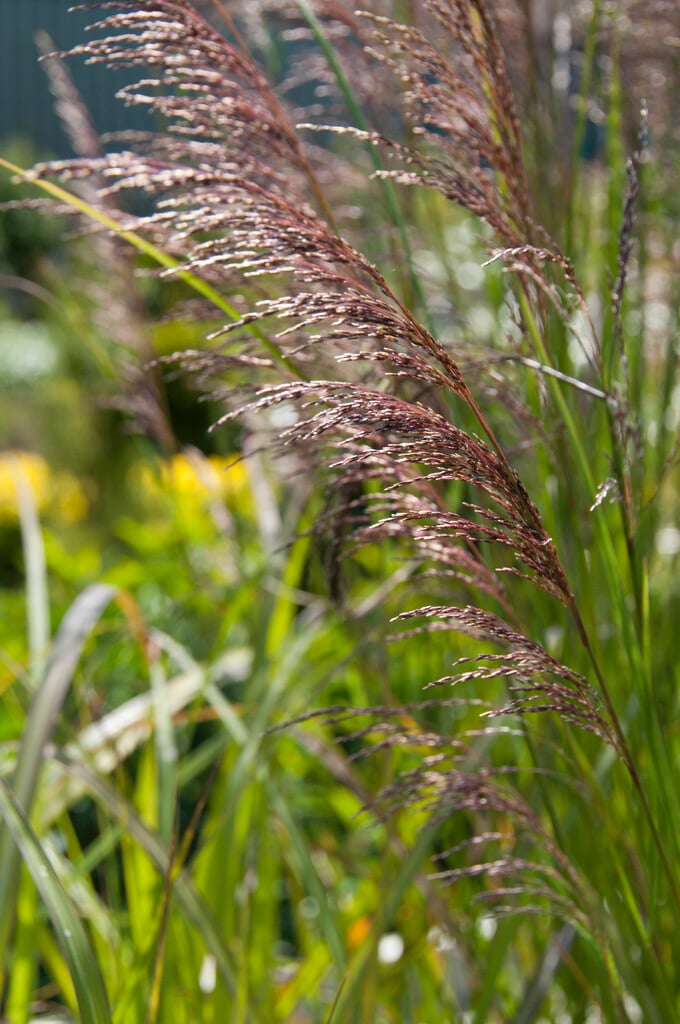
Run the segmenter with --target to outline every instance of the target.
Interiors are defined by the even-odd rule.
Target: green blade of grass
[[[364,982],[365,974],[371,963],[379,939],[400,905],[407,889],[422,869],[429,852],[435,842],[439,830],[437,825],[422,828],[414,844],[405,856],[399,871],[383,903],[380,915],[376,918],[370,933],[357,952],[343,981],[342,990],[335,1006],[333,1019],[339,1021],[352,1020],[351,1012],[358,1004]]]
[[[302,831],[295,821],[294,816],[283,794],[272,784],[272,803],[276,814],[284,826],[290,845],[288,855],[296,873],[308,894],[315,899],[319,910],[320,925],[333,960],[338,970],[342,972],[345,967],[345,957],[341,935],[324,887],[319,875]]]
[[[11,973],[8,979],[6,1002],[6,1017],[14,1024],[28,1024],[33,993],[36,987],[39,960],[36,954],[39,934],[43,927],[42,916],[39,909],[39,895],[29,875],[25,873],[20,880],[17,901],[16,925],[13,943],[11,963]]]
[[[43,680],[29,711],[13,781],[14,795],[26,813],[30,813],[45,746],[53,730],[57,716],[65,698],[84,645],[92,629],[116,592],[115,588],[106,584],[93,584],[81,593],[68,610],[58,631],[46,668]]]
[[[50,635],[49,604],[45,554],[35,498],[25,471],[17,459],[13,472],[17,495],[26,581],[27,626],[30,658],[30,680],[36,684],[44,668],[44,662],[49,645]]]
[[[167,698],[168,680],[159,655],[155,654],[150,658],[149,665],[153,711],[155,724],[154,734],[156,753],[158,784],[158,792],[157,796],[159,829],[160,834],[166,843],[170,843],[173,833],[178,794],[177,789],[177,748],[174,735],[171,714]]]
[[[484,1024],[488,1020],[498,996],[499,982],[507,965],[508,956],[513,947],[520,924],[519,916],[507,918],[499,923],[485,957],[483,980],[479,990],[476,994],[472,1024]]]
[[[156,833],[144,824],[135,810],[107,781],[99,777],[83,763],[62,765],[64,771],[81,782],[89,793],[105,810],[148,855],[161,875],[167,876],[170,868],[169,852]],[[187,918],[198,931],[206,948],[215,958],[217,968],[229,993],[233,996],[238,988],[231,953],[222,941],[219,925],[213,918],[210,908],[199,894],[186,870],[181,870],[174,879],[174,896]],[[259,1018],[250,1007],[246,1019],[251,1024],[256,1024]]]
[[[92,628],[116,592],[115,588],[102,584],[95,584],[83,591],[66,613],[54,642],[45,671],[44,677],[31,705],[27,718],[12,784],[13,797],[26,815],[30,816],[45,748],[68,690],[84,644]],[[18,850],[11,836],[4,829],[0,837],[0,961],[4,961],[4,955],[12,927],[20,863]]]
[[[51,929],[41,928],[38,934],[38,951],[46,971],[58,987],[63,1001],[70,1011],[75,1015],[77,1011],[77,997],[68,965]]]
[[[530,983],[525,990],[520,1008],[514,1019],[513,1024],[533,1024],[537,1017],[544,999],[554,982],[555,977],[564,955],[568,953],[573,943],[575,935],[575,930],[572,924],[564,924],[553,936],[547,946],[542,958]],[[482,1024],[484,1019],[478,1012],[474,1024]]]
[[[97,962],[84,929],[77,913],[60,883],[50,862],[42,849],[39,841],[18,801],[4,781],[0,780],[0,813],[37,887],[51,920],[69,967],[77,998],[83,1024],[110,1024],[111,1017],[105,988]]]

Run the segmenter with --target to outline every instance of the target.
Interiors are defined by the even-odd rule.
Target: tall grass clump
[[[673,1021],[679,1016],[680,813],[677,792],[677,528],[677,251],[671,183],[680,143],[664,118],[673,77],[673,10],[661,3],[561,11],[544,37],[532,5],[473,0],[424,0],[355,11],[345,3],[114,0],[86,5],[101,13],[89,37],[69,55],[140,72],[120,98],[150,111],[150,131],[107,141],[108,150],[38,167],[23,175],[105,238],[124,237],[176,289],[178,322],[205,323],[205,342],[148,368],[138,421],[158,440],[168,436],[156,369],[185,372],[222,411],[214,425],[273,462],[282,522],[295,518],[293,537],[274,537],[287,602],[254,662],[277,658],[288,674],[284,689],[254,691],[250,734],[217,698],[215,708],[241,753],[210,794],[208,825],[195,818],[189,834],[199,845],[193,882],[173,866],[191,862],[166,806],[155,827],[121,839],[140,842],[165,877],[163,915],[183,878],[177,930],[208,921],[207,948],[225,950],[223,1002],[208,1009],[195,992],[194,1021],[229,1008],[234,1020],[433,1020],[448,1012],[465,1021]],[[274,956],[247,992],[228,964],[251,939],[232,928],[224,948],[214,938],[246,896],[224,893],[210,843],[223,852],[225,878],[235,881],[225,820],[238,843],[249,819],[241,801],[262,746],[280,741],[318,759],[359,800],[365,815],[345,826],[356,836],[377,821],[386,846],[386,882],[358,950],[344,948],[329,904],[319,940],[333,953],[316,974],[299,924],[295,969],[276,985]],[[425,893],[427,921],[395,992],[384,978],[384,934],[406,928],[400,909],[413,877]],[[149,960],[151,1016],[175,986],[187,986],[170,929]],[[39,846],[31,845],[20,760],[2,806],[10,833],[40,875]],[[173,722],[156,679],[159,779],[173,786]],[[268,874],[280,855],[275,845],[252,872],[270,898],[254,900],[247,930],[281,912]],[[656,40],[656,92],[640,95],[641,30]],[[311,830],[296,837],[295,857],[312,864],[320,842]],[[270,783],[247,798],[269,802],[287,820]],[[208,908],[202,918],[190,887],[203,879]],[[285,997],[307,976],[318,998]],[[101,796],[103,784],[83,765],[80,780]],[[120,982],[104,977],[112,1003]]]

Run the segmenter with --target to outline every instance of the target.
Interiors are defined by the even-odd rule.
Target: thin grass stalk
[[[575,601],[572,596],[569,607],[583,645],[591,662],[629,773],[636,791],[676,907],[680,914],[680,888],[671,861],[661,837],[636,765],[632,752],[595,652]],[[610,592],[617,598],[618,612],[618,624],[626,640],[625,648],[630,659],[634,650],[638,654],[631,662],[631,668],[638,677],[646,678],[645,665],[640,652],[640,637],[638,632],[634,637],[630,627],[630,620],[618,574],[618,562],[615,555],[610,535],[603,517],[595,516],[595,522],[610,582]],[[584,480],[590,493],[594,493],[594,484],[588,460],[584,450],[574,421],[558,382],[550,379],[549,384],[554,399],[573,445]],[[541,332],[537,326],[525,294],[520,294],[522,312],[542,361],[550,361]]]
[[[572,201],[566,204],[570,215],[574,209],[573,197],[579,194],[581,183],[577,168],[584,167],[582,156],[588,117],[588,101],[591,90],[591,84],[597,49],[598,28],[601,20],[602,0],[594,0],[587,30],[585,36],[585,46],[575,124],[571,149],[572,161],[570,169],[569,194]],[[565,244],[567,253],[574,250],[574,225],[572,216],[567,219]]]
[[[156,1024],[160,1010],[165,956],[168,934],[173,875],[176,876],[177,832],[175,826],[171,833],[168,849],[168,860],[167,869],[164,878],[160,919],[156,938],[151,977],[151,982],[146,1019],[146,1024]]]
[[[44,546],[35,500],[29,481],[22,466],[18,462],[13,471],[19,509],[19,516],[26,575],[26,599],[28,638],[30,657],[30,678],[32,685],[37,686],[44,671],[50,640],[50,620],[46,562]]]
[[[314,37],[327,60],[332,70],[349,111],[358,129],[368,132],[369,127],[361,107],[332,46],[325,33],[322,26],[307,0],[294,0],[309,25]],[[408,270],[408,279],[413,295],[423,312],[428,329],[432,332],[434,328],[428,309],[428,305],[417,270],[414,263],[406,227],[392,183],[387,179],[379,178],[390,219],[396,228]],[[367,142],[366,148],[377,172],[381,171],[383,166],[374,146]]]

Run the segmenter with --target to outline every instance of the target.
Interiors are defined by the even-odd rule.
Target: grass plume
[[[148,108],[161,128],[123,139],[126,148],[36,166],[28,179],[83,187],[109,218],[172,258],[161,274],[179,284],[200,279],[235,312],[225,323],[224,308],[203,302],[200,310],[212,323],[204,345],[161,361],[181,366],[224,408],[214,430],[255,423],[272,455],[295,455],[295,472],[322,483],[310,531],[331,553],[327,584],[335,598],[338,566],[378,549],[409,567],[384,600],[383,621],[391,643],[431,644],[444,663],[433,677],[419,680],[439,694],[431,701],[329,709],[320,717],[357,758],[384,757],[391,771],[370,809],[386,820],[407,810],[443,830],[434,879],[457,885],[480,884],[469,900],[493,904],[500,917],[522,911],[565,921],[595,947],[582,961],[609,1019],[626,1021],[635,979],[632,945],[643,947],[635,997],[659,1021],[672,1003],[677,970],[662,954],[680,905],[674,794],[666,780],[648,793],[650,763],[662,774],[671,759],[663,723],[654,705],[648,572],[655,530],[645,523],[647,494],[661,486],[644,457],[640,358],[633,356],[624,310],[635,259],[635,216],[647,146],[646,117],[627,169],[628,192],[620,198],[606,313],[593,311],[591,265],[568,252],[569,230],[551,233],[538,220],[535,182],[525,160],[522,118],[490,3],[480,0],[421,0],[413,24],[401,24],[380,5],[361,13],[329,4],[276,6],[293,25],[321,28],[341,64],[362,40],[362,86],[368,67],[394,87],[383,125],[329,123],[323,103],[304,113],[287,104],[251,55],[226,4],[194,5],[185,0],[108,0],[86,6],[102,13],[89,38],[67,56],[141,71],[142,79],[120,91],[125,103]],[[410,295],[390,263],[390,232],[383,248],[333,204],[345,181],[328,173],[362,143],[377,153],[361,188],[376,180],[397,187],[400,215],[415,199],[445,218],[451,203],[476,219],[487,250],[485,269],[503,289],[507,328],[486,345],[461,337],[427,307],[434,297],[425,275]],[[602,816],[588,861],[574,836],[573,817],[592,806]],[[321,81],[346,99],[348,84],[325,62]],[[127,194],[143,195],[147,213],[123,213]],[[554,654],[548,636],[556,622],[566,639]],[[645,837],[637,844],[624,829],[629,814]],[[350,585],[343,613],[360,619]],[[607,834],[607,802],[614,791],[617,803]],[[317,710],[296,721],[317,721]]]

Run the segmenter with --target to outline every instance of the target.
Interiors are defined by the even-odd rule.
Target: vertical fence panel
[[[34,37],[38,30],[46,31],[59,49],[66,49],[86,38],[85,27],[96,18],[96,11],[69,12],[68,8],[76,0],[0,0],[0,147],[6,146],[9,140],[17,137],[30,139],[41,155],[64,156],[72,155],[67,138],[55,114],[45,72],[37,63],[38,53]],[[115,97],[116,90],[129,81],[135,72],[113,72],[101,67],[85,67],[81,59],[69,60],[69,69],[99,132],[130,128],[147,129],[152,125],[145,111],[125,108]]]

